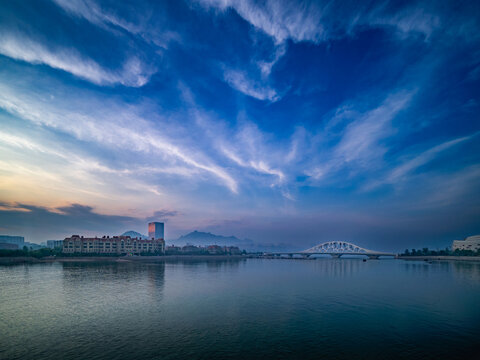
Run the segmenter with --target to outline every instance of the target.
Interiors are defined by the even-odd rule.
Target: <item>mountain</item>
[[[253,246],[253,241],[249,239],[240,239],[234,236],[227,236],[217,235],[207,232],[200,232],[196,230],[188,234],[181,236],[175,241],[173,243],[176,245],[183,245],[188,244],[195,245],[199,246],[212,245],[216,244],[222,246],[237,246],[242,248],[249,247]]]
[[[133,238],[138,237],[136,238],[148,239],[148,237],[147,236],[134,231],[127,231],[120,235],[123,236],[129,236]]]

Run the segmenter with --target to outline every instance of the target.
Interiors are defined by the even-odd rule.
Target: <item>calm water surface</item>
[[[480,359],[480,263],[446,262],[429,263],[395,260],[362,261],[357,259],[321,260],[249,260],[147,263],[58,263],[8,266],[0,267],[0,359],[318,359],[322,358],[355,359]]]

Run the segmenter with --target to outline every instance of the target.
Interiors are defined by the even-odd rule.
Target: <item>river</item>
[[[295,260],[241,259],[238,260],[183,261],[152,263],[52,263],[0,266],[0,359],[321,359],[480,359],[480,263],[452,262],[428,262],[396,260],[320,259],[311,261]]]

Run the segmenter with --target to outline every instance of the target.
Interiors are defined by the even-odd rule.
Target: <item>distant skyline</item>
[[[233,0],[161,1],[40,0],[36,1],[3,1],[0,6],[0,234],[25,236],[26,241],[39,242],[77,234],[92,235],[119,234],[131,229],[145,234],[148,221],[164,221],[167,241],[196,230],[251,239],[257,243],[282,244],[303,249],[324,241],[345,240],[369,248],[390,251],[416,247],[445,247],[453,240],[480,233],[480,2],[470,1],[329,1]]]

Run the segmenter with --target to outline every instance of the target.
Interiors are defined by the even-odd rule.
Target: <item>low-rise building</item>
[[[44,247],[45,246],[36,243],[26,242],[25,241],[22,247],[22,248],[27,247],[28,250],[38,250]]]
[[[183,246],[182,249],[182,253],[192,254],[195,253],[200,253],[204,251],[204,249],[203,248],[192,245],[186,244],[188,245]]]
[[[3,250],[18,250],[19,248],[17,244],[7,243],[0,242],[0,249]]]
[[[24,245],[24,237],[20,236],[0,235],[0,243],[16,244],[19,247],[17,248],[22,248]]]
[[[104,236],[101,238],[87,238],[77,235],[72,235],[72,236],[63,240],[63,252],[68,254],[81,253],[85,254],[89,253],[94,254],[115,254],[119,255],[126,254],[135,254],[137,255],[142,253],[163,254],[165,250],[165,243],[163,239],[150,239],[132,238],[129,236]]]
[[[471,236],[466,238],[463,240],[454,240],[452,245],[452,249],[453,251],[458,250],[470,250],[475,252],[479,250],[480,250],[480,235],[474,235],[476,236]]]
[[[226,246],[225,245],[224,250],[226,254],[235,255],[240,255],[242,253],[240,249],[236,246]]]
[[[63,248],[63,244],[64,240],[47,240],[46,243],[46,247],[53,249],[58,248]]]
[[[165,247],[165,253],[168,254],[177,254],[181,253],[182,249],[181,247],[173,245],[172,245]]]
[[[220,247],[222,246],[214,245],[209,245],[207,248],[208,253],[211,254],[216,254],[216,255],[220,254],[224,254],[225,252],[224,248]]]

